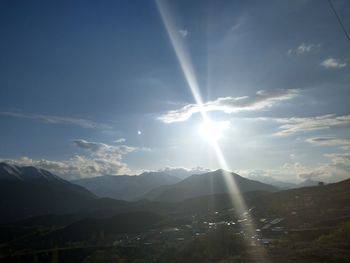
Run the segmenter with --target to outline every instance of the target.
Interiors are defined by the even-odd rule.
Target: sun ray
[[[175,26],[168,8],[163,0],[156,0],[156,3],[167,33],[169,37],[189,88],[197,105],[199,106],[204,125],[209,125],[211,121],[206,112],[202,108],[203,102],[194,69],[189,55],[181,38]],[[238,215],[248,211],[244,200],[231,173],[226,172],[230,170],[218,142],[215,139],[210,141],[219,163],[223,171],[225,183],[227,184],[230,194],[231,201]],[[258,255],[255,255],[254,259],[258,262],[269,262],[265,251],[262,246],[258,246]],[[246,235],[245,242],[250,243],[252,234],[253,236],[255,229],[253,224],[249,226],[244,224],[244,228]],[[214,130],[209,131],[211,138],[219,136],[218,132]],[[252,222],[248,212],[247,216],[249,221]]]

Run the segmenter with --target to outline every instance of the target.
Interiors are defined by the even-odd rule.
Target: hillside
[[[323,186],[306,187],[302,188],[281,191],[267,195],[263,197],[257,198],[251,201],[249,205],[256,207],[255,213],[257,213],[257,216],[262,217],[274,215],[280,217],[288,218],[291,225],[296,226],[304,224],[310,224],[320,226],[331,226],[336,222],[341,221],[347,218],[350,219],[350,179],[343,181]]]
[[[176,202],[191,198],[207,195],[222,194],[230,192],[226,182],[225,176],[228,175],[232,177],[236,183],[239,190],[243,193],[253,191],[267,191],[272,192],[277,190],[276,188],[270,185],[255,181],[239,176],[238,174],[225,172],[221,169],[216,171],[202,174],[193,175],[178,183],[173,185],[159,187],[151,191],[142,197],[143,199],[154,200],[165,202]]]
[[[85,207],[96,198],[94,194],[79,186],[72,184],[45,170],[29,166],[22,167],[5,163],[0,163],[0,210],[2,215],[0,221],[1,223],[20,219],[32,216],[53,213],[67,213],[83,209]]]
[[[112,217],[104,218],[87,218],[80,220],[68,225],[67,226],[52,233],[46,237],[46,239],[66,241],[68,240],[73,241],[83,241],[90,238],[94,233],[99,234],[103,233],[103,235],[108,236],[112,236],[118,234],[123,234],[139,233],[152,228],[161,220],[161,217],[155,214],[148,212],[132,212],[128,213],[122,213]]]

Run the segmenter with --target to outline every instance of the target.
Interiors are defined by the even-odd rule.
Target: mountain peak
[[[222,169],[219,169],[214,171],[202,174],[195,174],[175,184],[154,189],[142,197],[146,199],[163,201],[168,202],[176,202],[195,197],[216,194],[221,194],[230,193],[230,188],[227,180],[230,176],[238,188],[240,192],[258,191],[256,190],[265,191],[276,191],[277,189],[273,186],[256,181],[250,180],[239,175]]]
[[[11,181],[29,181],[36,180],[59,181],[64,181],[64,180],[57,176],[43,169],[37,168],[33,166],[21,166],[10,164],[6,162],[1,162],[0,165],[0,180]]]
[[[221,169],[219,169],[212,171],[207,172],[202,174],[197,174],[197,176],[212,176],[216,177],[218,176],[222,177],[220,176],[225,176],[229,175],[235,177],[235,178],[238,177],[242,178],[241,176],[233,172],[225,170],[220,168]]]
[[[315,181],[309,178],[296,185],[299,187],[308,187],[317,186],[319,182],[320,181]]]

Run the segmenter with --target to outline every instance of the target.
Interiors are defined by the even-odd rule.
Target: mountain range
[[[225,193],[229,192],[225,179],[223,170],[191,175],[182,180],[178,177],[171,175],[164,171],[156,172],[147,172],[137,176],[102,176],[98,177],[82,179],[71,181],[87,189],[99,197],[105,197],[129,201],[141,200],[142,199],[166,202],[175,202],[198,196]],[[232,177],[237,184],[238,189],[242,192],[261,190],[266,191],[277,191],[276,187],[242,177],[237,174],[225,172]]]
[[[117,176],[109,175],[101,176],[97,177],[80,179],[72,181],[71,182],[87,189],[99,197],[106,197],[123,200],[131,201],[136,199],[136,198],[145,194],[151,190],[160,186],[173,184],[178,182],[182,179],[168,174],[164,172],[146,172],[139,175],[132,176],[126,175]]]
[[[207,243],[206,236],[216,233],[213,243],[217,244],[224,231],[232,236],[241,236],[245,225],[251,225],[247,218],[252,219],[258,235],[284,241],[289,237],[301,241],[300,246],[304,251],[308,240],[324,240],[324,236],[336,226],[344,223],[350,218],[349,209],[350,196],[349,192],[350,180],[332,184],[277,191],[275,187],[247,179],[236,174],[219,170],[199,175],[193,175],[177,183],[157,188],[152,201],[144,200],[130,202],[105,198],[97,198],[87,190],[61,179],[46,171],[32,167],[22,167],[0,163],[1,204],[0,239],[1,247],[0,262],[57,262],[57,257],[62,262],[97,262],[96,260],[85,261],[86,256],[96,249],[117,249],[119,255],[128,258],[138,254],[141,260],[136,262],[146,262],[154,257],[154,253],[163,247],[163,244],[179,246],[195,240],[201,240],[203,244]],[[242,199],[247,206],[243,214],[237,210],[227,189],[224,185],[225,175],[236,181],[237,186],[242,192]],[[338,254],[340,247],[347,251],[347,232],[339,232],[341,239],[332,243],[337,247],[329,253]],[[23,213],[4,221],[13,208],[23,209]],[[220,248],[231,249],[231,243],[219,243]],[[6,196],[1,193],[7,187],[11,187],[12,193],[8,192]],[[45,199],[50,206],[43,206],[38,197]],[[62,204],[51,198],[58,193]],[[176,251],[169,253],[170,258],[180,252]],[[3,206],[6,202],[11,202],[13,207]],[[52,210],[55,205],[60,206],[61,210]],[[197,253],[202,254],[207,249],[201,248]],[[73,203],[77,204],[77,198],[81,206],[72,207]],[[325,249],[320,247],[316,255]],[[165,254],[161,252],[158,256],[163,258]],[[323,262],[346,262],[340,260]],[[50,191],[45,191],[42,187],[48,187]],[[16,195],[26,197],[19,200]],[[270,262],[283,262],[279,259]],[[190,254],[195,247],[191,245]],[[295,255],[293,250],[288,256]],[[311,262],[297,260],[293,262]],[[17,201],[12,202],[11,197]],[[210,262],[202,260],[197,262]],[[26,185],[19,188],[20,184]]]
[[[275,186],[246,178],[234,173],[230,173],[220,170],[186,176],[188,172],[176,171],[186,179],[179,178],[164,171],[152,172],[146,172],[138,176],[104,176],[77,180],[69,182],[45,170],[30,166],[18,166],[2,162],[0,166],[0,208],[2,212],[0,223],[8,222],[50,214],[56,215],[65,214],[84,213],[85,216],[89,215],[110,216],[121,212],[144,211],[168,211],[170,203],[178,203],[187,200],[201,197],[226,194],[230,193],[226,176],[233,180],[241,193],[257,192],[268,193],[280,190]],[[309,180],[301,186],[312,186],[319,183]]]
[[[281,190],[291,189],[305,187],[317,186],[319,183],[319,181],[317,181],[310,179],[305,179],[305,180],[298,183],[287,182],[275,179],[275,178],[268,176],[256,176],[252,175],[254,176],[249,176],[249,179],[259,181],[263,183],[271,185],[276,187]]]
[[[124,207],[128,206],[128,210],[140,210],[138,203],[131,205],[124,201],[119,201],[114,199],[127,200],[139,200],[143,199],[161,202],[174,202],[205,195],[228,193],[222,170],[200,174],[191,175],[184,180],[164,172],[149,172],[136,176],[104,176],[69,182],[45,170],[30,166],[18,166],[2,162],[0,166],[0,208],[3,215],[0,222],[7,222],[47,214],[66,214],[80,212],[90,213],[101,210],[100,214],[111,213],[107,211],[123,211]],[[235,180],[241,192],[260,190],[267,191],[276,191],[276,187],[247,179],[234,173],[230,174]],[[115,198],[108,199],[100,197]]]
[[[132,201],[138,199],[150,191],[161,186],[169,185],[177,183],[184,179],[185,179],[192,175],[207,172],[210,170],[195,168],[189,170],[182,168],[167,168],[157,171],[140,173],[140,175],[131,176],[127,175],[116,175],[118,176],[108,175],[100,176],[96,177],[79,179],[71,181],[73,183],[81,186],[92,192],[99,197],[105,197],[123,200]]]

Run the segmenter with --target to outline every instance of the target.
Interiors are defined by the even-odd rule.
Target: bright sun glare
[[[224,129],[228,128],[227,127],[227,124],[224,122],[214,122],[210,120],[207,120],[203,121],[199,128],[199,133],[204,140],[208,142],[212,143],[216,142],[222,138]]]

